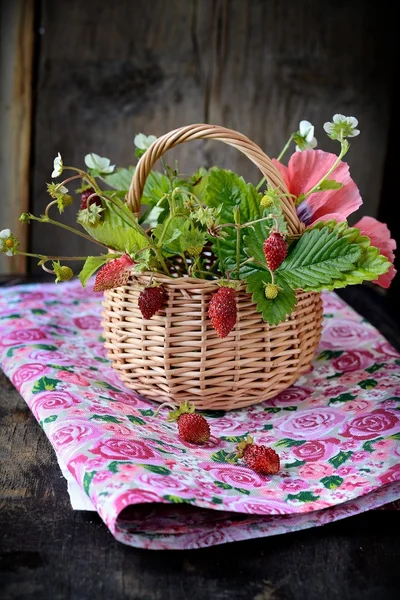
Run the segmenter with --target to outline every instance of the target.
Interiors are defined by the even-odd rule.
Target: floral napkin
[[[155,417],[157,405],[124,388],[106,357],[101,335],[101,297],[81,288],[78,281],[57,286],[50,284],[17,286],[0,291],[0,360],[3,370],[23,396],[54,448],[61,463],[65,464],[117,540],[135,546],[156,549],[193,548],[286,532],[323,524],[400,499],[400,356],[377,331],[332,293],[324,294],[324,331],[316,359],[310,372],[274,399],[252,407],[231,412],[205,412],[213,433],[209,442],[200,447],[178,439],[176,424],[166,422],[162,415]],[[271,477],[257,475],[243,464],[232,465],[226,458],[249,432],[259,442],[275,448],[281,459],[281,473]]]

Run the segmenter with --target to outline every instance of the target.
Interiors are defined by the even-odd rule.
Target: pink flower
[[[141,490],[135,489],[137,490],[129,490],[121,493],[114,501],[114,509],[117,514],[130,505],[146,503],[156,503],[161,501],[161,496],[151,491]]]
[[[297,492],[302,491],[308,489],[309,485],[308,483],[301,479],[289,479],[285,481],[284,480],[280,487],[286,492]]]
[[[349,401],[344,403],[343,406],[343,410],[347,412],[355,412],[364,411],[372,407],[372,403],[367,401],[368,400],[352,400],[354,401]]]
[[[213,478],[217,481],[231,485],[235,487],[248,488],[260,487],[265,486],[266,479],[261,477],[248,468],[235,465],[228,465],[220,466],[212,464],[200,465],[206,470],[211,472]]]
[[[112,439],[100,440],[96,446],[89,449],[92,454],[98,455],[110,460],[129,460],[138,459],[141,461],[155,458],[156,456],[152,449],[143,442],[139,440],[131,440],[114,437]]]
[[[373,355],[370,351],[364,350],[366,351],[346,351],[339,357],[333,360],[332,363],[337,371],[345,372],[354,371],[358,370],[365,369],[373,364],[374,360]]]
[[[378,248],[380,251],[392,264],[387,273],[381,275],[374,282],[384,288],[388,288],[397,272],[393,265],[393,262],[395,257],[393,252],[396,248],[396,241],[390,237],[390,232],[386,224],[380,222],[373,217],[365,216],[353,226],[360,229],[361,234],[369,237],[371,241],[371,245]]]
[[[81,386],[89,386],[90,384],[88,380],[79,375],[75,373],[71,373],[68,371],[59,371],[58,375],[58,379],[62,380],[62,381]]]
[[[343,485],[344,489],[350,490],[354,490],[369,485],[369,481],[364,478],[363,478],[356,474],[351,474],[345,478],[344,483]]]
[[[335,318],[329,320],[329,322],[325,325],[323,333],[323,346],[326,348],[337,348],[341,350],[347,349],[352,350],[358,350],[363,343],[368,342],[376,337],[376,331],[362,323],[355,322],[354,319],[345,319]]]
[[[91,329],[92,330],[99,330],[100,328],[101,321],[99,317],[91,315],[85,315],[87,316],[78,317],[73,319],[74,324],[80,329],[87,330]]]
[[[57,412],[57,411],[68,408],[81,403],[81,399],[77,396],[68,392],[60,391],[55,391],[51,392],[44,392],[34,395],[28,404],[37,420],[40,420],[42,414],[42,410],[49,410]]]
[[[392,412],[382,409],[378,409],[369,413],[356,417],[348,422],[341,433],[342,437],[348,437],[363,440],[371,439],[382,434],[389,435],[396,432],[399,426],[399,417]]]
[[[277,396],[270,400],[266,401],[266,405],[279,406],[283,404],[296,405],[301,402],[307,399],[312,393],[313,389],[297,386],[291,386],[291,387],[279,393]]]
[[[48,366],[37,363],[29,363],[21,366],[15,371],[11,378],[12,382],[17,389],[20,390],[21,386],[26,382],[36,378],[43,374],[48,368]]]
[[[312,479],[319,480],[324,477],[332,475],[333,471],[332,467],[326,463],[318,462],[313,462],[307,464],[300,467],[298,472],[300,476],[306,479]]]
[[[129,428],[124,425],[117,423],[105,423],[103,426],[104,430],[106,430],[118,435],[127,436],[131,436],[133,435],[133,431]]]
[[[43,330],[39,329],[31,328],[33,329],[26,329],[18,330],[14,331],[4,338],[2,340],[2,346],[9,346],[26,343],[39,341],[46,338],[46,334]]]
[[[341,423],[346,418],[338,409],[330,408],[320,408],[316,407],[303,410],[300,414],[293,414],[287,417],[283,417],[276,426],[283,434],[299,439],[317,440],[318,439]]]
[[[333,219],[337,221],[343,221],[361,206],[362,200],[355,182],[351,179],[348,164],[341,161],[328,178],[343,184],[342,188],[335,190],[328,190],[321,192],[315,192],[297,206],[297,212],[300,220],[308,225],[317,221]],[[281,173],[290,193],[296,196],[306,193],[318,183],[327,173],[337,159],[336,155],[319,150],[310,150],[294,153],[291,157],[287,167],[275,160],[273,162]]]
[[[318,461],[322,459],[326,460],[332,457],[337,451],[337,444],[333,443],[329,443],[328,440],[322,441],[314,440],[316,441],[308,441],[300,446],[293,448],[292,452],[299,460],[314,461]]]
[[[393,466],[393,467],[389,468],[387,472],[379,477],[380,480],[383,485],[394,482],[400,480],[400,463],[397,463],[399,464]]]

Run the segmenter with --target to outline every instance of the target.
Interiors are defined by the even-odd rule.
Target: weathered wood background
[[[365,201],[364,212],[373,215],[378,213],[390,129],[397,39],[394,3],[384,0],[378,3],[365,0],[171,0],[84,0],[43,0],[36,3],[32,118],[33,132],[30,162],[32,211],[40,214],[46,203],[45,182],[49,180],[54,156],[60,150],[67,164],[82,165],[84,154],[93,150],[122,166],[133,162],[133,135],[140,131],[158,135],[178,126],[195,122],[210,122],[238,129],[252,138],[271,155],[277,154],[291,131],[306,117],[318,127],[317,137],[325,149],[335,150],[335,146],[322,132],[322,124],[336,112],[358,116],[362,133],[347,157]],[[174,150],[183,172],[214,163],[234,169],[255,182],[258,176],[256,170],[242,155],[215,142],[196,142]],[[29,246],[43,253],[53,253],[56,244],[59,254],[87,253],[91,244],[44,225],[32,224]],[[66,222],[74,223],[74,209],[66,212]]]

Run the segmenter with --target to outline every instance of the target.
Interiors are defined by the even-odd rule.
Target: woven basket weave
[[[165,307],[148,320],[143,319],[138,307],[138,294],[150,281],[151,273],[131,276],[127,285],[105,292],[103,316],[105,343],[112,364],[127,387],[158,402],[190,400],[200,409],[234,409],[254,404],[275,396],[290,385],[309,368],[321,334],[322,318],[322,306],[320,294],[297,291],[297,307],[288,320],[272,327],[263,321],[244,285],[239,290],[237,295],[238,315],[236,326],[224,340],[218,337],[208,318],[208,305],[211,297],[219,288],[214,281],[185,277],[174,278],[156,273],[154,279],[165,287],[168,298]],[[141,198],[147,177],[154,163],[168,150],[185,141],[208,138],[216,139],[235,147],[255,163],[271,185],[287,194],[284,181],[272,162],[257,145],[240,133],[218,126],[199,124],[177,129],[157,139],[142,157],[137,166],[127,198],[128,205],[134,213],[139,213]],[[282,197],[282,207],[290,234],[300,233],[305,228],[299,221],[291,198]]]

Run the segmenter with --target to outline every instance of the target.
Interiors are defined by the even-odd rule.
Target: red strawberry
[[[140,293],[138,300],[138,305],[144,319],[150,319],[154,314],[164,306],[166,299],[166,293],[165,288],[161,286],[145,287]]]
[[[181,404],[176,410],[170,412],[168,419],[170,421],[177,421],[179,433],[181,438],[188,442],[199,444],[209,441],[210,435],[210,428],[207,421],[201,414],[195,413],[195,407],[187,402]]]
[[[110,261],[103,266],[98,272],[95,279],[95,283],[93,289],[95,292],[99,292],[113,288],[125,285],[129,277],[130,269],[134,263],[129,255],[125,254],[118,258]]]
[[[96,204],[101,207],[102,203],[100,197],[96,195],[97,196],[92,196],[95,192],[94,188],[90,188],[82,192],[81,196],[81,200],[80,209],[83,210],[88,208],[88,200],[91,195],[92,197],[90,200],[89,204]]]
[[[282,235],[278,232],[273,232],[265,241],[263,247],[264,252],[266,259],[268,267],[271,271],[275,271],[287,256],[287,252],[288,248],[287,244]]]
[[[278,474],[280,467],[279,455],[271,448],[261,445],[255,444],[253,438],[247,435],[247,439],[238,444],[236,458],[243,458],[249,467],[258,473],[263,475]]]
[[[236,324],[237,316],[236,293],[234,289],[227,287],[221,287],[212,297],[209,304],[208,315],[214,328],[220,338],[225,338],[231,331]]]

